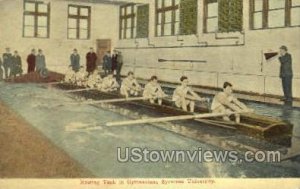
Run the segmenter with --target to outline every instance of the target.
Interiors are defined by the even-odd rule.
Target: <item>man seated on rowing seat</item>
[[[236,112],[243,111],[253,111],[253,110],[248,108],[245,104],[241,102],[236,98],[234,97],[232,93],[233,93],[232,84],[228,82],[225,82],[223,86],[223,92],[218,92],[220,93],[216,94],[212,102],[211,109],[213,113],[230,113],[234,111],[238,111]],[[240,121],[240,116],[237,114],[235,114],[235,120],[238,124]],[[227,121],[231,121],[230,120],[229,116],[223,116],[223,120]]]
[[[206,98],[202,98],[191,89],[188,85],[188,78],[185,76],[180,77],[181,85],[177,87],[173,93],[173,97],[172,99],[175,103],[175,104],[178,108],[182,108],[185,111],[187,111],[187,106],[189,106],[190,110],[190,112],[194,112],[195,102],[196,101],[206,101]]]
[[[101,86],[101,91],[105,92],[109,92],[118,91],[116,90],[120,87],[114,76],[112,72],[110,73],[109,73],[107,77],[104,78],[102,83]]]
[[[87,85],[89,88],[93,88],[91,89],[98,87],[96,88],[100,88],[98,86],[100,85],[101,87],[102,79],[98,70],[94,70],[92,74],[89,77],[88,75]]]
[[[159,105],[163,104],[162,103],[162,98],[166,97],[167,96],[162,89],[158,82],[158,80],[157,76],[152,76],[150,80],[145,86],[143,93],[143,98],[144,96],[147,100],[148,98],[151,104],[152,102],[152,104],[157,100]]]
[[[84,86],[85,88],[87,81],[88,72],[86,72],[83,66],[81,66],[79,71],[75,73],[75,81],[76,85],[80,86]]]
[[[143,90],[137,81],[134,76],[134,73],[130,71],[127,76],[122,82],[120,90],[121,95],[124,95],[127,99],[130,95],[133,96],[138,96],[139,92]]]
[[[73,67],[69,66],[68,70],[65,75],[64,82],[67,83],[74,83],[75,81],[75,73],[72,68]]]

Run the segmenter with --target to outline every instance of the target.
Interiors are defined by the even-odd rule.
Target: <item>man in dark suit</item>
[[[93,48],[90,48],[90,53],[89,51],[86,55],[86,71],[87,71],[89,75],[93,73],[97,66],[96,64],[97,58],[97,57],[96,53],[95,53]]]
[[[112,60],[112,72],[113,74],[116,69],[117,67],[117,57],[118,55],[117,50],[115,50],[113,51]]]
[[[30,73],[35,71],[36,61],[36,54],[35,56],[36,52],[35,49],[33,49],[31,50],[31,54],[29,54],[27,58],[27,62],[28,66],[27,73]]]
[[[5,75],[6,80],[10,75],[11,77],[11,73],[9,75],[9,72],[11,72],[12,61],[12,55],[10,51],[10,48],[6,48],[6,53],[3,54],[3,64]]]
[[[282,81],[282,85],[283,89],[284,97],[282,100],[286,102],[292,102],[293,99],[292,94],[292,81],[293,77],[292,64],[292,58],[291,54],[288,53],[288,48],[285,46],[281,46],[280,49],[280,55],[279,60],[281,64],[280,71],[280,77]]]
[[[78,72],[80,68],[80,55],[78,53],[77,49],[74,49],[72,54],[70,56],[70,61],[72,69],[74,72]]]

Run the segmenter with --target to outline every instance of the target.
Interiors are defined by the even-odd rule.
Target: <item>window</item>
[[[204,21],[204,33],[214,32],[218,30],[218,0],[205,0]]]
[[[155,30],[156,36],[171,36],[179,34],[179,25],[180,21],[179,6],[180,0],[156,0],[156,25]]]
[[[69,5],[68,10],[68,39],[89,39],[90,37],[90,31],[91,11],[90,7],[84,6],[73,5]]]
[[[250,21],[250,25],[251,29],[259,29],[274,28],[283,27],[296,26],[300,26],[300,0],[251,0],[250,3],[250,15],[251,13]]]
[[[290,0],[292,1],[291,4],[290,17],[291,15],[290,19],[291,19],[290,25],[293,26],[300,26],[300,0]]]
[[[23,28],[23,37],[47,38],[49,38],[49,31],[50,11],[50,5],[48,2],[47,4],[42,2],[30,1],[24,1],[24,7]]]
[[[198,19],[197,20],[198,14],[198,0],[185,0],[180,2],[180,35],[188,35],[197,34],[197,29],[198,23],[197,25]]]
[[[137,23],[136,34],[136,38],[147,38],[149,34],[149,5],[142,5],[137,7]]]
[[[204,31],[205,33],[214,32],[233,32],[242,31],[243,29],[243,0],[205,0],[204,19]]]
[[[136,21],[135,17],[136,13],[134,4],[129,4],[120,7],[120,28],[119,35],[120,39],[131,39],[135,38],[136,34],[135,35],[136,29]]]

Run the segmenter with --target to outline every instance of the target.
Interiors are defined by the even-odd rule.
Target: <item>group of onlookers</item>
[[[2,59],[3,59],[2,61],[0,57],[0,80],[6,79],[14,77],[23,73],[22,66],[22,62],[21,58],[18,53],[18,51],[14,51],[13,55],[10,51],[10,48],[6,48],[6,52],[3,54]]]
[[[110,51],[106,52],[102,60],[103,60],[102,68],[104,72],[104,75],[107,75],[111,73],[115,74],[118,81],[120,80],[121,76],[121,71],[123,63],[123,59],[120,51],[114,50],[112,55]],[[86,55],[86,72],[90,75],[99,70],[97,70],[97,62],[98,58],[96,53],[95,53],[93,48],[91,47],[89,52]],[[77,49],[74,49],[72,54],[70,56],[70,61],[71,65],[70,65],[72,69],[75,73],[79,71],[81,67],[83,67],[80,62],[80,56]]]

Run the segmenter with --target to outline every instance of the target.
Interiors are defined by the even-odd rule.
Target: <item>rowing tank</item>
[[[241,123],[236,123],[232,121],[225,121],[221,118],[215,117],[211,118],[197,119],[192,120],[206,125],[220,127],[227,129],[237,130],[247,135],[253,136],[259,138],[267,139],[285,135],[286,136],[292,136],[293,126],[290,122],[282,120],[278,118],[264,116],[253,113],[241,114]],[[66,90],[75,90],[74,94],[75,93],[88,99],[99,100],[104,99],[108,99],[125,98],[119,94],[103,92],[96,90],[80,90],[76,91],[76,89],[83,89],[83,87],[74,86],[74,85],[63,83],[55,85],[56,88]],[[151,104],[148,100],[143,100],[132,102],[124,102],[131,104],[148,108],[154,108],[159,113],[163,113],[169,115],[192,115],[193,113],[184,111],[174,106],[171,99],[163,99],[163,105]],[[203,105],[197,105],[195,109],[197,113],[209,113],[208,107],[202,104]],[[118,103],[117,106],[124,106],[124,103]]]

